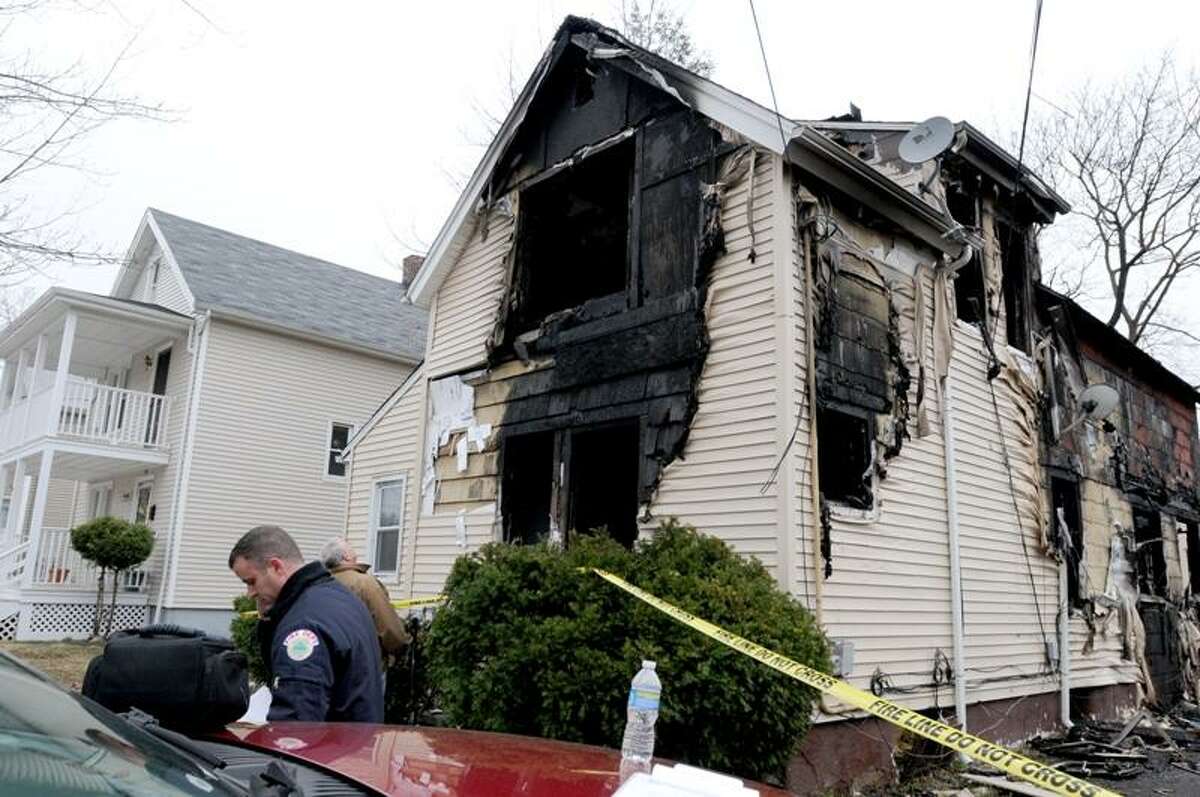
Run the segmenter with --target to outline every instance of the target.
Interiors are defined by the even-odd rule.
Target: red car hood
[[[561,797],[565,796],[604,797],[617,791],[620,753],[610,749],[522,736],[428,727],[358,724],[281,722],[259,727],[232,726],[218,739],[292,757],[331,770],[391,796],[402,797]],[[786,794],[768,787],[746,783],[766,797]]]

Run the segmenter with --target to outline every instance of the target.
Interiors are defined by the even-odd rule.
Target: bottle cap
[[[641,665],[643,669],[656,670],[656,662],[651,660],[643,660]]]

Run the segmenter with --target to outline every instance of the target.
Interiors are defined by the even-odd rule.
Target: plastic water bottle
[[[622,782],[636,772],[650,772],[655,740],[654,726],[658,717],[662,684],[656,672],[656,663],[646,659],[631,684],[627,707],[627,720],[622,743],[622,757],[620,774]]]

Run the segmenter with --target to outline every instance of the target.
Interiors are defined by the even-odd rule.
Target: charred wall
[[[469,510],[483,502],[499,500],[505,538],[527,540],[560,534],[604,509],[589,491],[590,481],[620,483],[632,473],[631,489],[613,488],[629,511],[620,516],[624,533],[636,535],[637,510],[650,502],[665,465],[681,454],[696,407],[697,385],[708,347],[705,314],[708,268],[723,246],[720,222],[721,166],[740,156],[702,116],[609,63],[589,59],[582,49],[569,45],[552,71],[493,180],[494,196],[507,198],[515,209],[514,241],[505,261],[505,299],[488,343],[487,368],[461,378],[474,392],[473,427],[488,427],[487,438],[455,460],[456,434],[443,437],[434,453],[438,510]],[[529,504],[549,501],[547,524],[530,534],[514,526],[529,525]],[[521,479],[546,480],[547,489],[523,489],[513,477],[519,471]],[[600,473],[584,464],[610,461],[612,473]]]

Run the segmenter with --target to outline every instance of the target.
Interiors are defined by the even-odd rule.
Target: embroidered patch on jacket
[[[306,629],[298,629],[288,634],[284,641],[284,646],[289,658],[294,661],[304,661],[312,655],[319,643],[319,639],[313,631]]]

